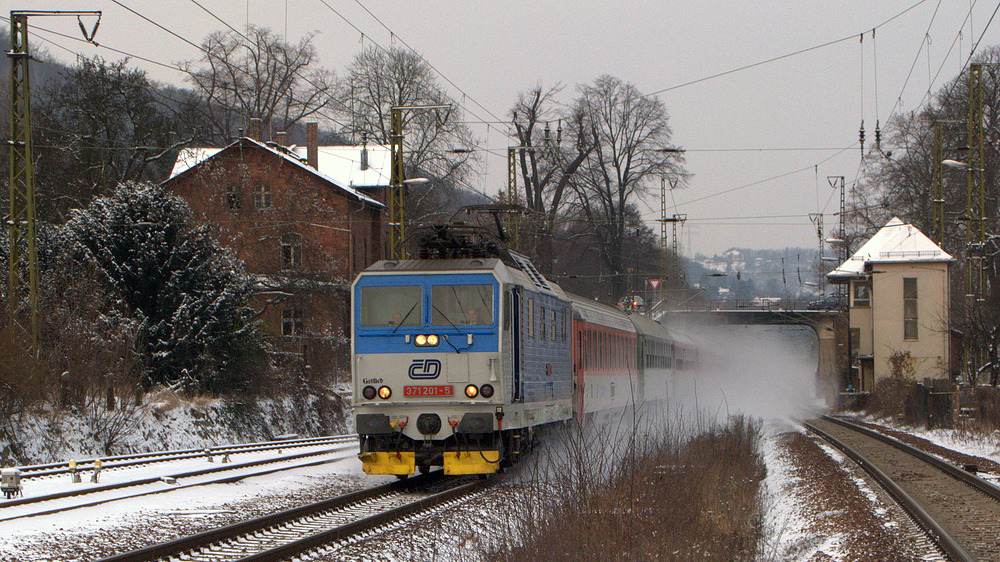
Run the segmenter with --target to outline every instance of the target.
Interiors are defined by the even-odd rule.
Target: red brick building
[[[232,248],[257,280],[258,293],[254,305],[260,312],[267,331],[287,359],[326,373],[344,369],[349,331],[349,286],[357,272],[386,255],[388,230],[385,206],[374,197],[318,171],[318,147],[311,146],[305,161],[292,149],[243,137],[223,149],[188,149],[182,152],[169,179],[162,185],[187,200],[197,219],[213,226],[221,244]],[[359,158],[359,167],[368,169],[368,160]],[[383,185],[369,185],[373,194]],[[351,147],[360,154],[362,147]]]

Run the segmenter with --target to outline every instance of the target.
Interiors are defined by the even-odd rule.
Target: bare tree
[[[462,122],[462,113],[438,84],[434,71],[417,53],[396,47],[386,50],[371,46],[359,53],[348,67],[341,85],[342,97],[349,100],[347,109],[350,120],[347,131],[357,142],[391,143],[391,108],[437,105],[450,105],[450,109],[419,110],[413,109],[402,111],[401,118],[405,144],[404,159],[407,175],[423,175],[432,181],[423,188],[411,190],[409,208],[415,217],[432,216],[450,203],[435,196],[441,191],[452,192],[456,185],[464,182],[473,161],[473,155],[469,150],[474,144],[472,134]]]
[[[613,275],[613,298],[624,296],[626,285],[626,243],[629,233],[629,216],[646,193],[650,183],[668,174],[677,176],[684,175],[681,155],[670,144],[671,133],[666,110],[659,99],[643,96],[634,85],[605,74],[592,84],[579,86],[580,95],[575,104],[575,111],[583,116],[577,125],[584,130],[575,135],[587,134],[593,140],[594,148],[580,168],[578,175],[572,182],[576,196],[574,202],[590,222],[599,245],[597,249],[599,255]]]
[[[570,182],[580,166],[595,148],[587,129],[581,126],[583,115],[579,110],[568,114],[561,113],[555,107],[554,96],[562,90],[560,85],[544,91],[540,85],[527,93],[520,95],[511,115],[519,146],[516,153],[525,199],[525,206],[529,212],[526,230],[530,240],[528,246],[535,250],[534,260],[543,273],[552,274],[554,265],[553,238],[557,231],[559,214],[564,204]],[[565,145],[562,141],[562,119],[576,124],[567,130],[574,135]],[[551,124],[554,120],[558,122],[554,133]]]
[[[171,136],[177,125],[157,96],[155,88],[148,80],[144,71],[129,68],[127,60],[107,62],[99,58],[82,58],[76,66],[63,70],[57,78],[49,80],[41,90],[35,118],[38,132],[39,160],[37,165],[42,216],[57,221],[66,220],[67,209],[86,206],[93,197],[108,194],[119,182],[137,180],[160,180],[169,170],[167,159],[158,157],[172,148]]]
[[[245,35],[230,31],[219,31],[208,36],[202,44],[205,54],[198,63],[189,62],[184,65],[194,89],[203,97],[205,104],[199,108],[205,115],[210,136],[218,142],[224,142],[253,118],[261,119],[262,130],[288,130],[304,119],[319,115],[333,104],[334,80],[331,72],[318,66],[318,57],[312,42],[314,34],[309,34],[294,45],[286,43],[268,29],[250,25]]]

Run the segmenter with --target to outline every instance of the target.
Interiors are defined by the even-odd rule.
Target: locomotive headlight
[[[383,386],[378,389],[378,396],[384,400],[390,398],[391,394],[392,394],[391,389],[387,386]]]
[[[416,346],[424,347],[427,346],[437,346],[439,343],[439,336],[434,334],[428,335],[421,334],[416,336],[414,341],[415,341]]]
[[[494,393],[494,389],[492,385],[488,384],[485,384],[480,387],[480,393],[483,398],[491,398]]]
[[[375,387],[371,386],[365,386],[363,389],[362,394],[365,399],[370,400],[374,399],[376,395],[376,391]]]
[[[475,385],[469,384],[465,389],[465,393],[468,398],[475,398],[479,393],[478,389]]]

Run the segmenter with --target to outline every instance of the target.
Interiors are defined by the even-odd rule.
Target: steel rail
[[[213,455],[219,455],[262,451],[285,448],[296,448],[321,444],[342,442],[356,439],[357,435],[349,434],[345,435],[289,440],[281,440],[241,444],[234,444],[211,447],[131,454],[88,459],[77,461],[77,472],[92,470],[95,460],[102,460],[102,470],[150,463],[184,459],[205,456],[206,451]],[[51,463],[19,467],[22,473],[22,479],[33,478],[70,473],[68,460],[55,463]]]
[[[914,500],[891,479],[855,450],[822,430],[807,422],[802,422],[804,427],[819,435],[861,466],[925,531],[942,551],[953,560],[957,562],[974,562],[975,560],[963,547]]]
[[[932,465],[968,485],[976,489],[990,497],[1000,501],[1000,487],[967,471],[939,458],[872,429],[831,416],[823,415],[821,418],[872,437],[914,456]]]
[[[139,562],[180,555],[215,544],[287,524],[321,512],[342,509],[381,497],[395,494],[430,484],[442,478],[443,473],[439,471],[405,480],[359,491],[311,504],[252,519],[185,537],[105,558],[100,562]]]
[[[483,482],[471,482],[390,510],[384,511],[368,517],[282,545],[273,549],[243,558],[242,562],[278,562],[319,548],[334,542],[343,542],[354,536],[385,525],[402,520],[410,516],[467,495],[483,487]]]
[[[109,491],[159,482],[166,477],[176,479],[189,478],[245,468],[295,460],[315,456],[333,453],[344,448],[329,449],[236,464],[231,464],[170,475],[151,477],[125,482],[100,486],[30,498],[11,500],[0,505],[10,507]],[[160,490],[149,491],[127,496],[103,499],[91,502],[60,508],[9,517],[4,517],[0,509],[0,522],[27,517],[51,514],[85,507],[89,507],[112,501],[168,492],[185,487],[221,483],[229,483],[247,478],[303,467],[327,463],[328,459],[286,467],[281,467],[245,474],[240,474],[207,482]]]

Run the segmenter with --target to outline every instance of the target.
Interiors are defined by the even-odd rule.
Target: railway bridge
[[[838,393],[842,391],[844,375],[838,367],[848,365],[849,346],[847,317],[846,312],[838,309],[809,309],[807,303],[784,301],[780,302],[748,303],[703,303],[701,307],[681,310],[670,310],[663,313],[661,318],[673,318],[703,325],[777,325],[804,326],[810,328],[815,332],[818,342],[818,361],[815,384],[817,396],[826,396],[828,403],[834,403]]]

